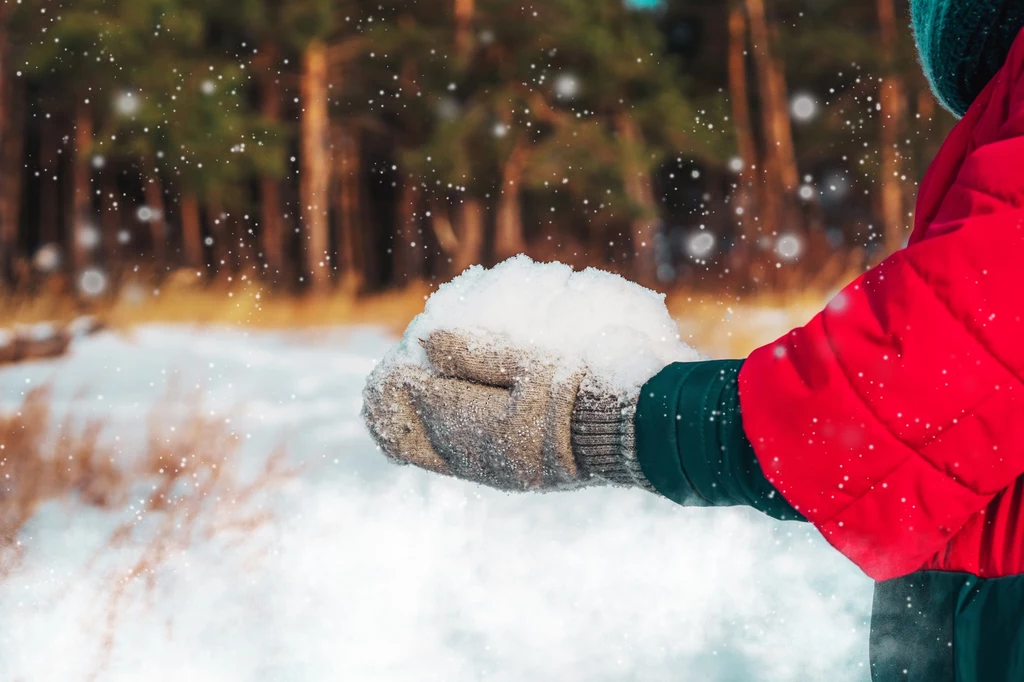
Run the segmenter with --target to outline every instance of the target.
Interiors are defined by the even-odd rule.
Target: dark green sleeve
[[[678,503],[689,506],[751,506],[779,520],[805,520],[766,479],[743,429],[740,408],[738,378],[743,361],[708,361],[695,363],[679,363],[668,366],[646,384],[640,394],[636,415],[637,458],[645,476],[660,493]]]

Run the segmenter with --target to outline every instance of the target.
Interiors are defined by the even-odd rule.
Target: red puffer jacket
[[[959,571],[986,578],[1024,574],[1024,386],[1024,71],[1024,39],[1019,37],[1006,64],[951,134],[924,180],[918,200],[916,226],[909,246],[851,284],[806,326],[755,352],[744,365],[740,379],[744,427],[767,477],[794,506],[819,528],[828,541],[876,580],[887,580],[921,570]]]

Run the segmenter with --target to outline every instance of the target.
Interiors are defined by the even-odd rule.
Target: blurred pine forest
[[[915,62],[907,0],[666,0],[661,3],[615,0],[375,0],[0,0],[0,291],[30,293],[56,288],[83,299],[112,297],[128,279],[149,283],[256,281],[269,292],[368,293],[419,282],[445,281],[471,263],[493,263],[516,253],[608,268],[666,289],[678,286],[744,292],[826,287],[899,247],[908,234],[917,182],[954,120],[937,107]]]

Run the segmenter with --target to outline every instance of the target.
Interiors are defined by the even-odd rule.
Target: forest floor
[[[345,324],[282,330],[230,324],[143,324],[78,339],[64,357],[0,368],[0,622],[0,680],[218,680],[504,681],[574,679],[601,681],[686,679],[865,682],[871,584],[807,525],[775,523],[748,510],[684,509],[640,491],[601,488],[543,497],[507,495],[389,463],[376,451],[359,418],[363,378],[397,337],[392,325]],[[784,332],[790,311],[716,310],[723,341],[761,344]],[[704,328],[682,317],[682,329]],[[701,345],[714,356],[733,352]]]
[[[68,322],[84,314],[95,315],[108,327],[124,331],[146,324],[214,325],[266,330],[322,329],[346,325],[374,325],[399,333],[423,307],[432,290],[427,284],[417,284],[401,290],[363,296],[340,293],[322,296],[292,296],[268,293],[256,283],[243,281],[235,284],[223,283],[203,288],[171,283],[158,290],[131,284],[122,288],[118,295],[87,303],[58,293],[0,294],[0,327],[41,322]],[[759,294],[738,299],[730,295],[672,289],[665,297],[670,313],[677,319],[684,340],[716,357],[738,357],[808,321],[827,301],[828,292],[816,291]]]

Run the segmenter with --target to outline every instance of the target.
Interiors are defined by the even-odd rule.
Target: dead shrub
[[[78,427],[68,418],[53,434],[50,402],[51,392],[47,386],[28,390],[20,407],[9,414],[0,413],[0,579],[14,566],[20,553],[17,538],[24,525],[42,504],[51,500],[74,497],[89,505],[110,507],[123,499],[125,475],[116,465],[109,451],[100,444],[102,422],[93,419]]]
[[[109,551],[125,557],[128,563],[121,563],[104,578],[110,585],[99,619],[103,624],[98,662],[89,677],[94,678],[104,669],[112,651],[118,622],[131,598],[151,598],[162,567],[198,542],[218,541],[225,550],[242,551],[242,544],[256,529],[273,518],[266,497],[297,473],[287,465],[284,449],[276,449],[250,476],[241,476],[241,440],[228,419],[204,413],[201,400],[167,396],[150,413],[143,453],[133,458],[118,457],[102,438],[105,423],[96,419],[79,423],[70,416],[55,425],[49,387],[28,390],[19,408],[7,414],[0,413],[0,581],[16,569],[23,554],[18,535],[42,504],[53,501],[87,505],[125,514],[105,543],[82,569],[88,574]]]

